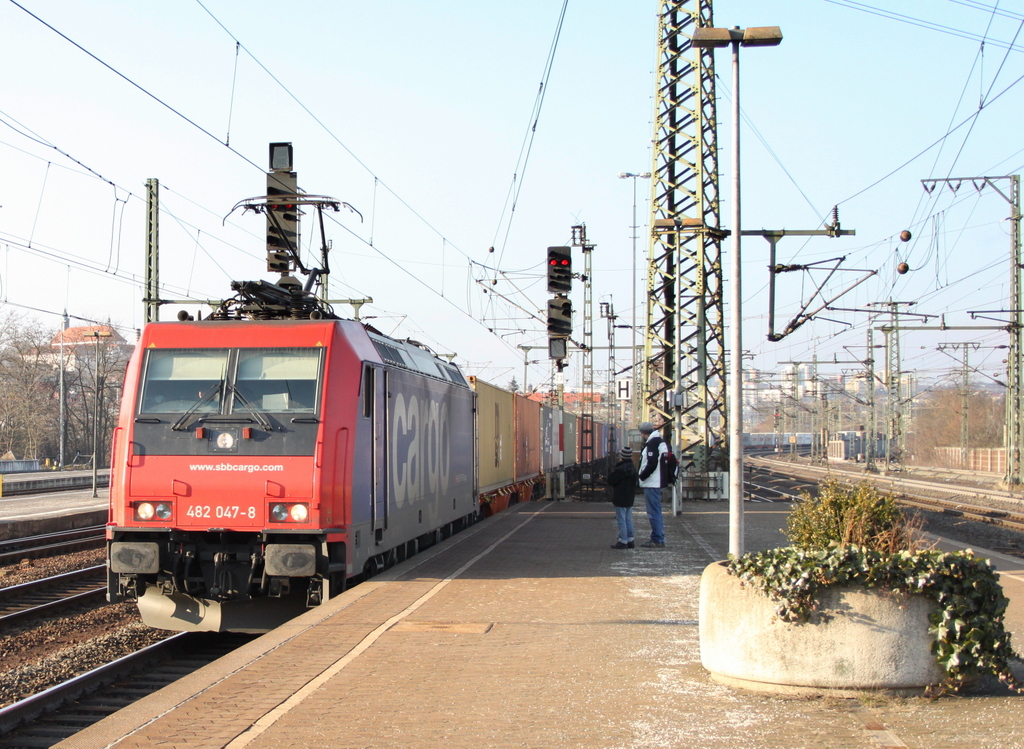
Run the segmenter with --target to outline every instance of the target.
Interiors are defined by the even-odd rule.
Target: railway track
[[[1024,533],[1024,500],[1020,495],[998,489],[950,483],[948,479],[941,481],[931,481],[908,477],[872,476],[860,472],[844,471],[821,467],[780,462],[762,458],[751,458],[750,465],[758,471],[781,477],[793,478],[808,482],[802,490],[810,489],[824,479],[830,477],[853,483],[864,481],[895,495],[901,504],[998,526]],[[752,486],[760,486],[759,482],[752,482]]]
[[[255,635],[212,633],[180,633],[90,671],[24,700],[0,709],[0,748],[27,747],[50,747],[149,694],[210,663],[253,639]]]
[[[105,566],[99,565],[0,589],[0,626],[7,626],[81,605],[102,602],[105,596]]]
[[[105,540],[105,526],[97,525],[72,530],[10,540],[0,541],[0,565],[15,563],[25,559],[43,558],[76,551],[103,547]]]

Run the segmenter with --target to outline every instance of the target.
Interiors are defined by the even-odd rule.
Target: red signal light
[[[567,293],[571,290],[572,272],[571,247],[549,247],[547,253],[548,258],[547,287],[549,292],[560,293]]]

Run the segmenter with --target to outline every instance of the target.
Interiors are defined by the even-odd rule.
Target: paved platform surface
[[[1024,747],[1024,700],[989,679],[967,695],[940,699],[879,697],[861,699],[783,698],[732,690],[713,681],[700,665],[697,620],[699,577],[706,564],[725,557],[728,535],[725,503],[687,502],[680,517],[666,516],[667,548],[614,551],[615,523],[611,504],[538,502],[519,505],[443,543],[63,742],[60,747],[250,747],[254,749],[317,747],[456,749],[503,747],[701,748],[900,747]],[[787,505],[747,503],[747,550],[780,545]],[[1004,584],[1012,600],[1024,602],[1024,562],[1003,557]],[[1023,620],[1015,603],[1011,622],[1018,644],[1024,644]],[[647,528],[646,517],[636,508],[636,531]]]

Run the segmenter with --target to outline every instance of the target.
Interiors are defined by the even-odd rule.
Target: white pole
[[[737,557],[744,553],[742,407],[742,358],[741,217],[740,186],[740,126],[739,39],[733,39],[732,44],[732,118],[732,179],[733,185],[732,246],[730,290],[730,343],[728,416],[730,484],[729,489],[729,554]]]

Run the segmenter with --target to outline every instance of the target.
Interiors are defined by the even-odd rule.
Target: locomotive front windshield
[[[225,350],[184,351],[164,350],[149,350],[147,354],[146,374],[139,413],[184,413],[190,410],[199,413],[220,413],[229,353]]]
[[[261,348],[257,349],[148,350],[139,409],[140,414],[196,413],[195,414],[255,412],[316,414],[317,409],[321,363],[321,349],[305,348]]]
[[[259,410],[269,412],[312,413],[316,411],[319,352],[315,350],[271,349],[239,350],[233,396],[233,409],[237,410],[253,405]]]

